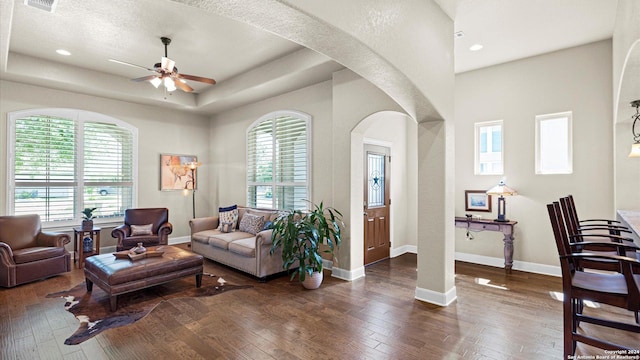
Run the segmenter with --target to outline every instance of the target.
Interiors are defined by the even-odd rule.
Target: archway
[[[391,191],[390,224],[391,258],[407,252],[417,252],[417,123],[406,114],[395,111],[380,111],[367,116],[358,123],[351,132],[351,147],[350,192],[351,196],[350,227],[350,251],[352,258],[352,264],[357,264],[358,268],[352,270],[357,277],[364,276],[364,246],[363,195],[364,149],[365,144],[382,145],[391,148]]]

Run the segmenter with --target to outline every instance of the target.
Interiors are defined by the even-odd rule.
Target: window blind
[[[16,215],[38,213],[43,221],[60,221],[73,219],[76,212],[74,200],[74,193],[76,185],[75,176],[76,150],[75,141],[76,135],[75,122],[69,119],[57,118],[45,116],[30,116],[16,120],[15,128],[15,163],[14,167],[15,185],[15,202],[14,206]]]
[[[306,209],[309,190],[309,165],[308,161],[309,145],[308,137],[310,119],[297,114],[283,113],[276,113],[264,118],[248,131],[247,140],[247,206],[280,209]]]
[[[134,202],[135,156],[135,135],[131,128],[123,127],[116,123],[103,122],[104,115],[88,112],[67,110],[61,111],[51,110],[52,116],[45,111],[29,111],[29,115],[11,113],[10,118],[14,146],[12,167],[14,196],[8,198],[13,213],[17,215],[38,213],[45,224],[75,225],[81,222],[81,210],[86,207],[96,207],[95,215],[99,218],[123,216],[124,209],[132,207]]]
[[[133,137],[130,131],[113,124],[86,122],[84,126],[84,161],[83,174],[84,184],[83,201],[86,207],[97,207],[96,213],[97,217],[116,217],[123,216],[124,209],[131,206],[133,202]]]

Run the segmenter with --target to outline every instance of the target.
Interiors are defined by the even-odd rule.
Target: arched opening
[[[382,145],[391,149],[390,182],[390,196],[392,200],[390,208],[390,240],[391,244],[390,255],[394,257],[404,253],[417,251],[417,153],[417,123],[406,114],[395,111],[381,111],[370,115],[361,120],[351,132],[350,207],[350,249],[353,278],[364,276],[364,232],[363,199],[364,184],[362,180],[364,172],[364,144]]]

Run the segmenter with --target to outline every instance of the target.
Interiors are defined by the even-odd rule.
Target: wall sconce
[[[185,167],[187,167],[191,172],[191,180],[188,180],[185,184],[185,192],[188,188],[188,184],[191,183],[192,185],[192,196],[193,214],[193,218],[195,218],[195,202],[196,180],[195,171],[201,164],[202,163],[196,161],[193,161],[185,163]]]
[[[504,178],[500,180],[499,184],[488,190],[486,193],[490,195],[499,195],[498,202],[498,218],[494,221],[503,222],[508,222],[509,220],[505,218],[506,206],[506,202],[504,196],[510,196],[517,195],[517,192],[505,185],[505,180]]]
[[[636,108],[636,114],[632,115],[633,122],[632,127],[632,131],[634,142],[631,147],[631,151],[628,156],[631,157],[640,157],[640,128],[637,133],[635,129],[636,127],[636,123],[640,123],[640,114],[639,110],[640,104],[640,100],[635,100],[630,103],[631,106]]]

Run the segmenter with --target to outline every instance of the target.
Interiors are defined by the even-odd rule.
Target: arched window
[[[82,208],[95,208],[96,222],[112,221],[123,216],[125,209],[134,207],[136,175],[137,139],[137,129],[122,121],[97,113],[73,109],[36,109],[9,113],[9,151],[8,172],[9,176],[8,213],[17,215],[38,213],[45,226],[61,226],[80,225]]]
[[[250,126],[247,132],[247,206],[253,207],[279,209],[308,209],[308,204],[306,200],[310,200],[310,192],[311,166],[310,162],[311,146],[310,115],[291,111],[278,111],[263,116]]]

